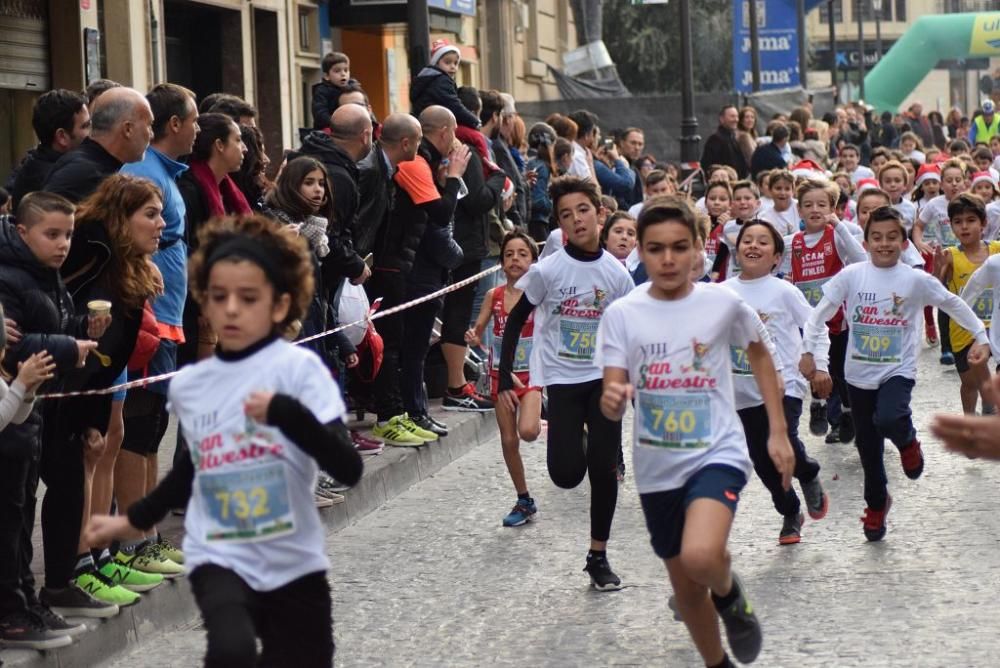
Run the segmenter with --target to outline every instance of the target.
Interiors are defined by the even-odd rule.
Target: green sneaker
[[[107,604],[116,605],[120,608],[135,604],[141,599],[140,595],[114,583],[101,573],[95,570],[78,575],[73,582],[81,589],[94,598]]]
[[[380,424],[376,423],[372,430],[375,437],[384,441],[385,443],[396,446],[413,447],[419,446],[424,444],[425,440],[408,430],[401,422],[403,416],[395,416],[387,422]]]
[[[184,554],[182,550],[174,545],[164,537],[160,536],[158,542],[161,554],[172,561],[179,565],[184,565]]]
[[[112,582],[133,592],[143,592],[148,591],[160,585],[164,579],[162,575],[135,570],[129,566],[114,559],[110,559],[99,568],[99,572]]]
[[[423,439],[426,442],[430,442],[438,440],[438,435],[431,431],[424,429],[419,426],[409,417],[407,413],[403,413],[402,415],[397,417],[400,421],[400,425],[405,429],[419,438]]]
[[[133,569],[147,573],[158,574],[167,579],[177,578],[184,574],[184,567],[165,557],[156,543],[148,543],[137,550],[134,556],[119,552],[114,556],[115,560],[128,566]]]

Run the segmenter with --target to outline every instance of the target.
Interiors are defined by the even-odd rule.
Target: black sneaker
[[[825,444],[838,444],[841,442],[839,428],[838,426],[831,426],[831,429],[829,433],[827,433],[824,439]]]
[[[40,603],[36,603],[28,606],[29,611],[41,620],[47,630],[53,635],[67,635],[72,637],[87,632],[87,627],[83,624],[72,624],[59,615]]]
[[[70,645],[73,641],[69,635],[53,635],[45,626],[41,619],[29,612],[20,612],[5,616],[0,622],[0,646],[10,649],[15,648],[42,650],[54,649]]]
[[[444,410],[468,412],[487,412],[494,409],[493,402],[480,395],[476,392],[472,383],[467,383],[457,393],[453,393],[451,389],[447,389],[442,403]]]
[[[855,428],[851,411],[847,410],[842,415],[838,431],[839,439],[841,443],[849,443],[853,441],[855,437]]]
[[[828,425],[827,420],[825,403],[816,401],[810,403],[810,413],[809,428],[811,433],[816,436],[822,436],[826,434],[828,430]]]
[[[427,415],[423,415],[421,416],[411,416],[411,419],[414,424],[422,429],[429,431],[439,436],[446,436],[448,433],[448,428],[440,423],[432,419]]]
[[[621,589],[621,580],[611,569],[605,554],[598,555],[588,554],[586,566],[583,570],[589,573],[592,587],[599,591],[612,591]]]
[[[114,604],[108,604],[93,597],[74,583],[62,589],[43,588],[39,596],[41,603],[57,614],[64,616],[94,618],[108,618],[119,614],[119,607]]]
[[[798,544],[801,539],[801,529],[804,521],[804,517],[802,513],[792,513],[794,514],[785,515],[782,528],[779,534],[779,544],[784,545]]]
[[[746,595],[745,589],[738,575],[732,572],[733,586],[738,588],[739,594],[736,601],[723,610],[719,610],[719,615],[725,627],[729,646],[735,658],[741,663],[752,663],[757,657],[762,647],[762,632],[760,624]]]
[[[827,514],[829,506],[829,499],[823,488],[818,474],[814,479],[806,483],[800,483],[806,507],[810,517],[814,520],[820,520]]]

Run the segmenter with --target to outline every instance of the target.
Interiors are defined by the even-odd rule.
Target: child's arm
[[[929,210],[925,205],[920,211],[914,222],[911,234],[912,240],[920,253],[924,255],[931,254],[933,249],[923,241],[923,234],[926,223],[925,215]]]
[[[984,323],[980,320],[966,303],[957,295],[948,291],[941,283],[926,273],[920,272],[919,277],[924,287],[926,296],[925,303],[939,308],[949,315],[958,325],[972,334],[975,340],[969,353],[968,358],[970,364],[977,365],[986,361],[990,354],[989,342]]]
[[[846,225],[837,224],[840,222],[834,215],[833,220],[837,220],[837,223],[830,222],[834,227],[834,240],[837,252],[844,264],[848,264],[867,261],[868,257],[867,253],[862,245],[853,235]]]
[[[628,373],[626,369],[614,367],[604,367],[603,390],[600,401],[600,407],[604,416],[611,421],[622,421],[627,405],[634,397],[634,388],[629,382]]]
[[[0,431],[10,424],[21,424],[30,414],[34,400],[33,396],[27,396],[27,390],[21,382],[16,379],[8,388],[4,381],[0,379],[0,386],[6,389],[0,402]]]
[[[757,340],[749,343],[746,347],[747,356],[756,382],[763,397],[769,424],[768,453],[777,470],[781,474],[783,489],[789,489],[795,466],[795,456],[788,438],[782,395],[775,366],[765,341]]]
[[[805,326],[803,333],[803,353],[800,365],[800,371],[808,377],[807,369],[816,369],[814,358],[818,356],[824,356],[828,358],[830,342],[826,322],[836,314],[841,302],[836,302],[825,295],[813,310]]]
[[[953,260],[953,256],[951,250],[940,246],[933,249],[934,263],[934,274],[942,284],[946,284],[952,278]]]
[[[502,342],[498,376],[498,395],[500,399],[509,409],[514,410],[519,402],[513,390],[513,382],[512,377],[514,358],[523,326],[535,307],[525,292],[508,315]]]
[[[482,301],[481,308],[473,327],[468,330],[465,335],[466,343],[472,346],[478,346],[481,342],[481,337],[485,329],[492,317],[492,304],[496,290],[504,290],[504,286],[499,286],[487,292],[486,298]]]

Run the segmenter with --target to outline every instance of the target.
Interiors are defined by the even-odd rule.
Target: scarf
[[[330,252],[327,232],[328,222],[326,218],[310,215],[300,222],[292,219],[285,211],[274,208],[268,208],[267,213],[293,229],[301,236],[305,237],[316,254],[320,258],[326,257]]]
[[[192,161],[189,166],[190,171],[198,184],[207,202],[208,218],[222,217],[228,214],[245,215],[252,215],[252,210],[243,194],[227,174],[218,184],[213,173],[206,161]]]

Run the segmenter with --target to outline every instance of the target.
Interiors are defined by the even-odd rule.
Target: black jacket
[[[714,164],[727,165],[735,169],[740,179],[746,178],[750,171],[742,151],[737,142],[734,132],[720,125],[716,132],[706,140],[700,162],[702,169],[707,170]]]
[[[323,260],[323,270],[329,282],[336,276],[354,279],[364,271],[363,260],[354,250],[353,231],[356,227],[359,204],[358,179],[358,167],[351,157],[334,143],[330,136],[322,132],[304,131],[302,135],[302,145],[299,150],[288,155],[288,161],[303,155],[315,158],[325,165],[334,195],[334,220],[329,221],[328,231],[330,254]]]
[[[49,173],[44,185],[44,190],[62,195],[74,203],[78,203],[94,192],[106,177],[119,171],[123,163],[109,153],[99,144],[88,137],[75,149],[68,152],[61,157]]]
[[[30,150],[19,167],[13,182],[11,191],[12,201],[12,210],[15,210],[21,199],[30,192],[41,190],[47,178],[58,160],[62,157],[63,153],[58,152],[50,147],[39,144],[36,148]]]
[[[53,391],[59,387],[62,377],[74,370],[78,356],[76,338],[85,338],[86,322],[75,316],[71,298],[57,271],[46,267],[39,263],[17,233],[12,217],[2,216],[0,220],[0,299],[7,318],[16,321],[23,335],[18,344],[8,343],[3,365],[8,374],[16,376],[18,364],[37,352],[45,350],[51,354],[57,366],[58,379],[42,384],[41,392]],[[41,402],[37,402],[29,418],[21,425],[10,424],[0,432],[0,451],[6,457],[37,457],[39,452],[42,420]]]
[[[482,161],[473,150],[463,178],[469,193],[457,203],[454,218],[454,239],[462,249],[465,262],[482,259],[488,256],[489,222],[489,214],[500,202],[505,180],[504,172],[493,172],[488,179],[484,177]]]
[[[448,108],[455,116],[458,124],[469,128],[478,129],[481,125],[479,119],[461,103],[458,97],[457,86],[454,80],[443,71],[435,67],[428,66],[423,68],[411,81],[410,89],[411,113],[416,117],[429,106],[438,105]]]
[[[513,158],[505,141],[499,135],[491,142],[495,161],[513,183],[515,187],[515,200],[513,206],[506,213],[506,217],[516,226],[527,230],[528,216],[528,199],[527,186],[523,176]]]
[[[419,207],[427,220],[413,263],[406,280],[406,295],[409,300],[437,291],[446,285],[449,271],[459,266],[463,261],[463,252],[452,236],[453,220],[459,186],[459,179],[449,178],[443,187],[437,186],[442,199],[437,204],[443,203],[444,207],[437,207],[434,215],[427,214],[423,207]],[[432,173],[436,175],[442,159],[441,154],[425,139],[420,146],[420,153],[430,165]]]
[[[368,155],[358,163],[359,173],[358,185],[360,201],[357,218],[357,224],[354,231],[354,243],[356,252],[363,257],[374,250],[379,244],[379,239],[385,232],[385,224],[394,196],[395,184],[392,178],[391,168],[386,162],[382,148],[376,142]]]
[[[311,107],[313,122],[313,129],[322,130],[330,126],[330,118],[333,112],[337,108],[339,98],[343,91],[341,87],[326,80],[322,80],[312,86],[312,98]]]
[[[756,148],[752,156],[751,163],[751,172],[754,178],[762,171],[773,169],[787,169],[787,164],[779,148],[770,142],[761,145]]]

